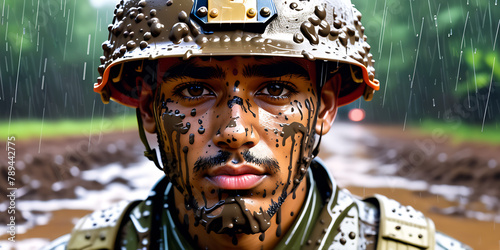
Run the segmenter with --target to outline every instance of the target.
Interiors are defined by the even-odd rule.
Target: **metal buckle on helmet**
[[[232,30],[239,29],[259,32],[263,32],[267,26],[277,15],[277,11],[273,1],[271,0],[195,0],[191,11],[191,15],[203,28],[205,33],[209,33],[216,30]]]

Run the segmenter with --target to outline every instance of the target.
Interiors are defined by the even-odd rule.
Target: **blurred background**
[[[321,156],[327,163],[340,185],[360,196],[381,193],[415,207],[434,219],[438,229],[478,249],[500,249],[500,233],[496,225],[500,220],[500,45],[499,39],[500,9],[496,0],[417,1],[381,0],[366,1],[351,0],[363,15],[362,22],[376,62],[376,76],[382,84],[371,103],[360,100],[340,109],[334,129],[323,142]],[[0,0],[0,142],[7,144],[7,137],[16,136],[16,185],[18,189],[18,245],[20,249],[36,247],[70,231],[78,217],[118,200],[144,197],[149,187],[162,174],[141,158],[143,148],[137,136],[134,110],[112,103],[104,106],[92,87],[98,76],[97,68],[102,51],[101,44],[107,37],[107,27],[112,19],[116,0]],[[4,214],[7,208],[7,184],[2,180],[0,184],[0,213]],[[0,158],[1,178],[6,179],[8,159],[5,151]],[[9,237],[1,228],[0,245],[16,247],[5,240]],[[0,216],[1,225],[8,223],[6,216]]]

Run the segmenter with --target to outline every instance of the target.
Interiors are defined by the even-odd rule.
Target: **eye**
[[[185,99],[197,99],[201,98],[205,96],[214,96],[215,94],[208,87],[204,86],[204,84],[194,82],[196,83],[189,83],[183,84],[177,87],[174,91],[174,95],[178,96]]]
[[[277,81],[273,82],[270,82],[265,85],[262,89],[257,92],[257,95],[262,95],[267,96],[270,98],[276,99],[277,98],[281,99],[288,98],[292,95],[297,92],[295,88],[290,83],[284,82]]]
[[[208,92],[206,89],[201,86],[197,85],[192,85],[187,87],[181,92],[186,96],[197,97],[198,97],[204,94],[209,94],[204,92]]]
[[[267,91],[267,93],[273,96],[280,96],[283,92],[285,89],[282,85],[273,83],[274,84],[270,84],[265,88]]]

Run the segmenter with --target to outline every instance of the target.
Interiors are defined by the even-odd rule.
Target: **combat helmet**
[[[352,5],[350,0],[167,0],[121,0],[116,6],[113,22],[108,26],[110,38],[101,45],[104,51],[99,68],[100,77],[94,87],[95,92],[100,93],[105,104],[111,99],[126,106],[137,107],[140,92],[134,79],[125,76],[130,72],[142,72],[147,62],[162,58],[181,58],[188,59],[195,56],[274,56],[298,58],[306,58],[311,60],[340,63],[349,67],[348,74],[343,78],[338,101],[338,105],[345,105],[363,96],[367,100],[371,100],[374,92],[379,89],[379,82],[375,78],[374,62],[361,21],[362,14]]]

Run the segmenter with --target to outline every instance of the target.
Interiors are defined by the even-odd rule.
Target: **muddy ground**
[[[449,213],[466,216],[466,212],[470,210],[477,210],[478,203],[482,203],[487,206],[487,210],[500,215],[500,142],[495,145],[475,142],[456,143],[448,136],[444,135],[442,130],[436,130],[429,134],[423,134],[414,130],[403,131],[401,127],[373,126],[365,126],[378,138],[378,144],[368,146],[370,155],[382,164],[392,164],[397,166],[397,171],[393,174],[413,180],[423,180],[430,184],[462,186],[470,189],[460,197],[460,206],[455,209],[448,209],[440,212]]]
[[[469,187],[471,191],[459,196],[457,200],[450,201],[424,190],[412,191],[389,188],[376,188],[348,187],[355,195],[365,196],[375,193],[380,193],[395,199],[404,204],[413,206],[434,220],[438,229],[456,238],[477,249],[500,249],[500,226],[494,220],[500,213],[500,146],[471,143],[457,145],[452,143],[451,139],[444,136],[423,134],[410,130],[402,131],[401,127],[375,126],[363,126],[375,136],[377,143],[359,141],[368,147],[368,156],[383,165],[393,165],[397,168],[391,174],[415,180],[423,180],[431,184],[459,185]],[[66,198],[76,198],[74,188],[80,186],[90,190],[99,190],[104,187],[100,182],[81,179],[81,172],[115,162],[126,165],[139,161],[142,157],[143,147],[135,130],[108,134],[94,135],[90,138],[80,137],[53,139],[36,140],[16,141],[16,187],[19,187],[17,200],[40,200],[45,201]],[[51,240],[70,231],[77,218],[89,212],[85,210],[64,210],[55,211],[46,225],[36,226],[17,236],[17,240],[36,238],[45,238]],[[7,183],[0,180],[0,204],[7,204]],[[0,157],[0,169],[2,178],[6,177],[7,159]],[[17,214],[17,223],[22,223],[27,217]],[[7,216],[0,216],[0,224],[7,224]],[[471,211],[480,212],[483,216],[481,221]],[[115,177],[114,182],[127,183],[125,179]],[[374,169],[372,174],[377,175],[387,174]],[[0,213],[5,214],[5,206],[0,206]],[[0,236],[0,240],[5,240],[7,235]],[[156,140],[151,136],[150,141]]]

